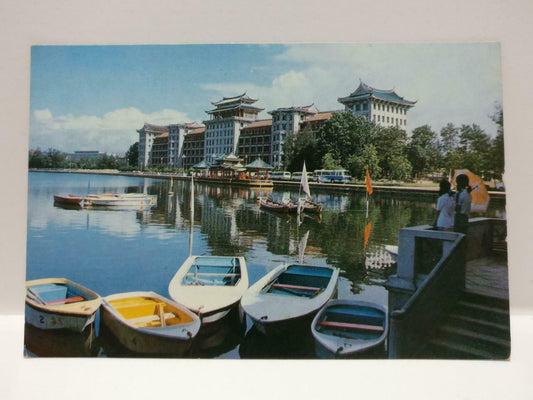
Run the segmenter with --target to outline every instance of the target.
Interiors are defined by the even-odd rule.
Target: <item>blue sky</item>
[[[408,132],[426,123],[438,132],[448,121],[457,125],[476,123],[493,137],[497,129],[489,117],[494,111],[496,103],[502,104],[500,45],[493,43],[470,43],[466,44],[351,44],[197,45],[119,46],[37,46],[32,48],[30,123],[30,148],[56,148],[63,151],[96,150],[112,153],[123,153],[139,138],[136,132],[144,123],[165,124],[205,120],[212,101],[246,92],[252,97],[260,100],[255,104],[265,110],[260,117],[269,118],[267,111],[280,107],[314,104],[322,111],[342,109],[336,98],[348,95],[357,87],[360,79],[378,89],[395,89],[398,95],[418,102],[409,113]]]

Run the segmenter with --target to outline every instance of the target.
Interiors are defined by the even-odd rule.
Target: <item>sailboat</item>
[[[305,162],[304,160],[303,166],[302,175],[300,183],[300,187],[298,203],[298,215],[302,212],[314,213],[319,214],[322,212],[322,205],[318,203],[311,201],[311,197],[306,168]],[[306,196],[302,197],[301,194],[302,190]]]
[[[189,242],[189,256],[178,270],[170,282],[168,290],[171,298],[175,301],[185,306],[201,318],[202,323],[211,323],[219,320],[226,316],[233,309],[238,307],[243,293],[248,289],[249,283],[247,268],[244,257],[224,256],[197,256],[192,254],[194,211],[194,178],[191,176],[191,198],[190,202],[191,216],[191,224]]]

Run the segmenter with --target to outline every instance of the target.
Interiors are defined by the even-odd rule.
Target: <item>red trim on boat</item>
[[[305,290],[314,291],[318,291],[322,289],[320,288],[315,287],[297,286],[298,285],[281,284],[276,283],[271,286],[276,287],[277,287],[289,289]]]
[[[61,304],[65,304],[75,302],[86,300],[81,296],[77,296],[75,297],[60,299],[49,301],[46,302],[47,305]]]
[[[384,331],[384,328],[380,326],[367,325],[361,324],[344,323],[340,322],[326,321],[322,321],[319,325],[337,327],[342,328],[346,328],[357,329],[366,330],[377,331],[381,332]]]

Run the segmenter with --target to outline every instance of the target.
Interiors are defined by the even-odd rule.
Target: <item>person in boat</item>
[[[471,206],[472,198],[470,193],[471,189],[469,185],[469,179],[467,175],[461,174],[456,179],[457,188],[456,201],[455,215],[454,224],[454,231],[465,234],[467,234],[468,230],[468,223]]]
[[[436,214],[432,225],[437,229],[442,230],[452,230],[454,226],[455,209],[456,203],[454,194],[451,190],[451,185],[449,181],[444,179],[439,182],[439,196],[436,207]]]

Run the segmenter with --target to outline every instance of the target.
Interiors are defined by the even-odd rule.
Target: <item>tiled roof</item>
[[[326,120],[330,119],[332,116],[333,112],[323,112],[315,115],[306,119],[304,122],[309,122]]]
[[[276,109],[268,112],[270,114],[278,112],[299,112],[313,114],[317,114],[318,110],[314,105],[314,103],[307,106],[298,106],[279,108]]]
[[[229,103],[240,102],[252,103],[257,101],[257,99],[254,99],[250,98],[245,92],[242,94],[237,96],[231,97],[223,97],[223,99],[217,102],[212,102],[213,105],[217,106],[227,104]]]
[[[272,120],[270,119],[266,119],[268,120],[260,120],[253,122],[242,129],[243,132],[247,130],[248,130],[261,127],[272,126]]]
[[[358,88],[348,96],[337,99],[341,103],[345,103],[363,99],[372,98],[381,100],[389,102],[392,102],[408,106],[414,106],[416,103],[416,101],[412,101],[406,100],[395,92],[394,89],[390,90],[383,90],[374,88],[362,82],[361,81]]]
[[[236,103],[234,104],[229,104],[219,107],[216,108],[212,110],[206,111],[206,113],[210,114],[229,110],[240,109],[244,109],[256,111],[263,111],[264,109],[252,106],[247,104]]]
[[[140,129],[136,131],[140,133],[144,130],[145,132],[149,132],[158,134],[166,132],[168,132],[168,126],[163,126],[145,123],[143,127]]]

